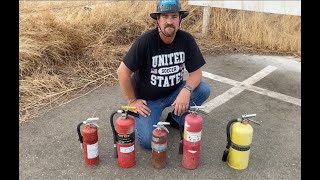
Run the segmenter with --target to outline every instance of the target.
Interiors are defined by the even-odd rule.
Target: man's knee
[[[206,99],[210,96],[211,90],[211,89],[208,83],[202,81],[198,87],[199,87],[199,90],[202,95],[205,96],[205,100]]]
[[[139,139],[139,143],[141,147],[148,149],[151,149],[151,143],[152,139],[151,136],[153,135],[148,135],[150,136],[143,136]]]

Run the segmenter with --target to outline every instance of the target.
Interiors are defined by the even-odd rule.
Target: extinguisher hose
[[[190,112],[187,111],[183,113],[182,113],[180,117],[179,118],[179,125],[180,137],[179,150],[179,154],[183,154],[183,133],[184,129],[182,125],[182,118],[184,115],[185,114]]]
[[[238,121],[238,119],[233,119],[229,121],[226,128],[227,138],[227,143],[226,147],[228,150],[231,145],[231,140],[230,129],[232,124]]]
[[[78,141],[79,140],[82,145],[83,142],[83,138],[80,131],[80,128],[83,123],[84,122],[82,122],[78,124],[77,127],[77,132],[79,137]]]
[[[113,157],[116,158],[118,157],[117,153],[116,142],[116,131],[114,125],[113,118],[116,113],[117,115],[117,111],[115,111],[115,112],[111,114],[110,118],[110,122],[113,134],[114,146],[114,153]]]

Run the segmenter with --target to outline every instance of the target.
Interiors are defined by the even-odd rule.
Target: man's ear
[[[159,23],[160,15],[157,15],[157,21],[156,19],[157,23],[158,28],[159,27]]]

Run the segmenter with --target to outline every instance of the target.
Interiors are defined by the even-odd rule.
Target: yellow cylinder
[[[247,123],[237,122],[231,126],[231,140],[232,144],[229,149],[229,152],[227,160],[228,165],[233,168],[239,170],[246,169],[249,163],[250,147],[252,141],[253,133],[253,129],[251,125]]]

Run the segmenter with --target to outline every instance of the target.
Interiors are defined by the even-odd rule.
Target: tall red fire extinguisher
[[[203,124],[203,120],[201,116],[199,114],[199,110],[206,108],[203,106],[190,106],[189,110],[184,113],[180,116],[179,124],[180,134],[181,140],[180,138],[179,154],[183,154],[182,159],[182,166],[187,169],[195,169],[197,168],[199,164],[200,152],[201,140],[201,136]],[[182,124],[182,118],[185,113],[189,113],[185,116],[184,129],[183,131]],[[183,132],[183,137],[182,135]]]
[[[170,125],[170,123],[168,122],[158,122],[157,125],[152,125],[155,127],[156,127],[152,132],[152,140],[151,144],[152,148],[152,164],[154,168],[159,169],[163,168],[166,166],[167,162],[167,133],[169,133],[168,129],[163,125]]]
[[[100,119],[98,118],[88,118],[87,120],[82,122],[78,124],[77,128],[77,132],[79,137],[79,140],[81,145],[81,149],[85,150],[84,151],[84,160],[87,165],[97,165],[99,162],[98,143],[98,125],[94,122]],[[81,132],[81,125],[85,125],[84,126],[82,129],[82,135]]]
[[[137,107],[129,106],[122,106],[121,109],[116,111],[111,114],[110,118],[110,122],[113,133],[114,145],[114,158],[118,158],[118,165],[123,168],[129,168],[135,165],[136,160],[135,155],[135,129],[134,125],[135,125],[133,116],[135,117],[139,117],[139,114],[131,111],[129,110],[135,110],[136,108]],[[114,124],[114,115],[118,113],[122,115],[115,120],[115,127]]]

